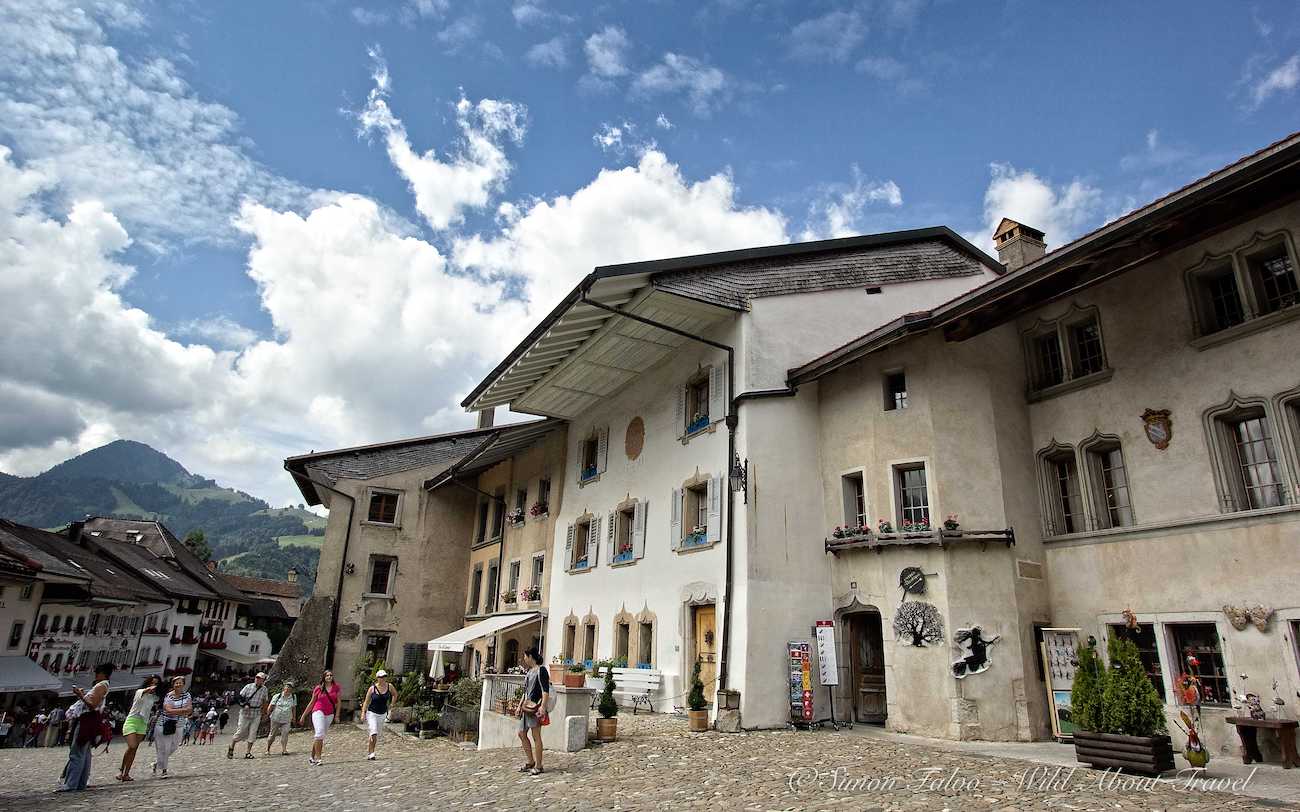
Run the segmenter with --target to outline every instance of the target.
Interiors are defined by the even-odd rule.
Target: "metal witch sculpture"
[[[1000,639],[1000,635],[995,635],[990,638],[984,638],[981,626],[958,629],[953,639],[958,646],[966,646],[969,650],[969,654],[953,663],[952,670],[955,678],[962,679],[968,676],[981,673],[989,668],[990,662],[988,654],[990,648]]]

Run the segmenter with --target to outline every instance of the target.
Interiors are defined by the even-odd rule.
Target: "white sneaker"
[[[313,757],[309,757],[309,765],[316,766],[320,764],[321,762],[317,760]]]
[[[367,760],[376,760],[376,754],[374,753],[369,753],[367,756]]]

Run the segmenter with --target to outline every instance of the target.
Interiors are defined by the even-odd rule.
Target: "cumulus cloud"
[[[625,32],[621,27],[610,25],[588,37],[584,44],[590,74],[600,80],[608,80],[626,75],[629,71],[626,62],[626,54],[630,46],[630,42]]]
[[[664,113],[659,113],[655,122],[656,126],[664,130],[670,130],[674,128],[673,124]]]
[[[557,36],[531,46],[525,53],[526,60],[534,66],[543,67],[564,68],[568,62],[567,50],[563,36]]]
[[[503,142],[521,143],[526,130],[526,107],[511,102],[488,99],[473,103],[462,97],[455,106],[456,121],[461,133],[461,142],[456,150],[440,158],[433,149],[418,154],[412,146],[405,127],[388,106],[387,98],[391,88],[391,79],[382,57],[372,50],[374,85],[358,118],[361,134],[375,134],[383,138],[390,160],[407,181],[415,197],[416,207],[431,228],[441,231],[463,220],[465,210],[482,208],[488,204],[492,193],[502,187],[512,168],[503,148]]]
[[[1160,169],[1185,162],[1194,157],[1193,151],[1186,147],[1166,143],[1158,129],[1152,128],[1146,134],[1144,140],[1144,148],[1123,156],[1120,161],[1120,168],[1126,171],[1146,171]]]
[[[891,84],[900,94],[910,94],[923,90],[925,86],[925,81],[913,76],[907,65],[890,56],[868,56],[858,61],[855,67],[858,72],[875,79]]]
[[[884,205],[891,208],[901,207],[903,203],[902,190],[894,180],[875,181],[864,178],[859,167],[855,163],[851,168],[853,182],[848,184],[834,184],[824,187],[809,207],[806,225],[799,238],[803,240],[814,240],[852,236],[862,233],[860,218],[870,205]]]
[[[228,107],[200,99],[171,60],[161,57],[129,59],[109,41],[111,31],[144,24],[140,13],[127,3],[101,3],[84,7],[56,0],[29,0],[6,3],[0,14],[0,139],[15,147],[31,167],[52,179],[51,190],[65,206],[79,199],[96,199],[134,228],[141,243],[162,250],[165,236],[180,234],[192,241],[227,241],[235,236],[229,222],[245,195],[283,206],[296,206],[306,198],[307,190],[268,171],[236,145],[241,138],[238,116]]]
[[[615,151],[620,153],[623,149],[623,138],[624,132],[623,128],[606,123],[603,123],[597,133],[593,135],[593,142],[605,152]]]
[[[1295,54],[1285,61],[1268,71],[1254,82],[1250,90],[1251,105],[1257,108],[1274,96],[1289,93],[1294,90],[1300,83],[1300,54]]]
[[[1102,213],[1102,191],[1077,178],[1065,184],[1054,186],[1031,170],[1020,170],[1008,163],[994,163],[990,165],[991,181],[984,194],[984,232],[967,236],[975,244],[992,250],[992,233],[1001,219],[1007,217],[1043,231],[1050,251],[1060,247],[1081,234]]]
[[[358,24],[365,26],[379,26],[387,24],[391,18],[387,12],[360,7],[354,7],[351,11],[351,15]]]
[[[809,62],[845,62],[867,35],[866,23],[857,11],[833,10],[821,16],[805,20],[795,25],[788,35],[787,47],[790,57]]]
[[[203,343],[220,348],[237,349],[250,345],[259,338],[257,332],[224,315],[218,315],[210,318],[190,320],[179,324],[172,331],[178,336],[192,337]]]
[[[669,94],[683,94],[689,108],[698,116],[707,117],[730,97],[730,81],[723,71],[694,58],[669,52],[664,54],[662,61],[639,74],[633,82],[633,92],[639,95],[650,96]]]

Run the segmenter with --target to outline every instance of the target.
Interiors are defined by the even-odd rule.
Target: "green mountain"
[[[326,520],[302,508],[273,509],[263,500],[187,471],[181,464],[146,444],[120,439],[63,462],[36,477],[18,477],[0,472],[0,516],[25,524],[47,528],[61,528],[88,515],[161,520],[181,539],[193,531],[202,531],[215,559],[221,561],[223,571],[266,578],[284,578],[290,566],[299,570],[301,583],[313,583]]]

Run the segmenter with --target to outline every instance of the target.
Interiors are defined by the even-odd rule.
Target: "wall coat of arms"
[[[1159,450],[1165,450],[1169,445],[1172,439],[1172,423],[1169,410],[1155,410],[1147,408],[1141,416],[1145,433],[1149,441]]]

